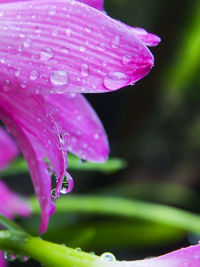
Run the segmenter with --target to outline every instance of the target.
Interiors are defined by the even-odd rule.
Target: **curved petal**
[[[31,94],[77,92],[95,92],[93,93],[113,91],[135,82],[147,75],[153,65],[153,56],[144,44],[129,30],[117,22],[98,10],[77,1],[65,0],[45,0],[41,1],[25,1],[8,4],[0,4],[1,9],[0,16],[0,90],[16,92],[23,92]]]
[[[57,176],[59,189],[61,188],[62,182],[66,169],[66,157],[64,151],[65,144],[61,143],[59,137],[59,131],[55,121],[56,111],[46,106],[44,99],[40,96],[23,96],[23,98],[19,95],[8,93],[0,94],[0,116],[3,121],[9,130],[16,139],[22,152],[27,161],[37,197],[40,203],[42,220],[40,231],[44,232],[47,228],[49,217],[52,213],[53,206],[51,200],[51,174],[48,170],[55,171]],[[45,163],[45,158],[48,158],[52,166]]]
[[[14,141],[2,127],[0,127],[0,170],[1,170],[9,165],[9,164],[19,153],[19,151],[15,142]]]
[[[185,267],[196,267],[200,266],[200,245],[194,245],[166,254],[162,256],[143,260],[131,261],[120,261],[106,262],[100,261],[94,266],[99,267]]]
[[[31,208],[27,202],[16,194],[14,193],[10,190],[8,188],[4,182],[0,181],[0,213],[9,218],[13,218],[15,215],[28,216],[31,214]]]
[[[122,26],[123,26],[130,31],[142,42],[147,46],[156,46],[160,43],[161,39],[160,37],[154,34],[148,32],[144,29],[139,27],[133,27],[119,21],[116,21]]]
[[[87,101],[82,95],[78,94],[64,94],[62,95],[48,95],[44,96],[45,99],[50,106],[54,106],[58,111],[58,115],[57,120],[59,127],[61,127],[63,133],[69,134],[70,138],[67,147],[68,150],[82,159],[97,162],[102,162],[106,160],[109,152],[109,148],[107,138],[102,124],[97,116],[95,112]]]
[[[104,4],[104,0],[77,0],[77,1],[88,5],[95,8],[101,10],[102,12]]]

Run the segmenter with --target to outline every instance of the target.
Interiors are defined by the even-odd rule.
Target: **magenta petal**
[[[51,189],[51,171],[55,171],[60,187],[66,170],[66,157],[63,148],[63,144],[60,143],[58,127],[55,122],[56,112],[45,104],[44,99],[40,96],[30,96],[28,97],[10,93],[0,95],[0,116],[3,121],[17,141],[22,152],[27,161],[37,197],[40,203],[42,214],[41,233],[46,230],[48,223],[50,214],[52,214]],[[45,162],[45,158],[49,159],[51,165],[47,165]]]
[[[8,4],[0,4],[1,9],[0,24],[0,90],[4,91],[21,92],[32,94],[51,93],[80,92],[93,92],[93,93],[113,91],[135,82],[147,75],[153,65],[154,60],[152,55],[146,46],[128,29],[98,10],[77,1],[65,0],[44,0],[42,1],[25,1]]]
[[[0,181],[0,213],[10,218],[13,218],[15,215],[28,216],[31,214],[31,208],[29,204],[23,199],[8,189],[8,188],[4,182]]]
[[[48,105],[52,106],[57,109],[58,113],[57,121],[59,126],[62,130],[64,136],[69,136],[69,141],[67,141],[67,149],[74,154],[83,159],[96,162],[102,162],[106,160],[108,156],[109,151],[109,147],[107,137],[101,122],[93,109],[87,101],[82,95],[78,94],[64,94],[62,95],[48,95],[44,97]]]
[[[0,127],[0,170],[8,166],[11,161],[19,154],[19,151],[15,142],[14,141],[2,127]]]
[[[140,40],[146,45],[151,47],[152,46],[156,46],[160,43],[161,39],[157,35],[147,32],[145,29],[137,27],[130,27],[129,25],[129,29],[133,32],[132,33],[136,35],[139,40]]]
[[[0,251],[0,267],[6,267],[7,265],[6,261],[4,259],[4,252]]]
[[[167,254],[156,258],[155,260],[156,264],[155,267],[159,267],[157,266],[164,267],[185,267],[183,266],[192,267],[196,267],[200,266],[200,245],[193,245],[195,246],[190,246]]]
[[[84,3],[90,6],[100,10],[102,11],[103,9],[104,4],[104,0],[76,0],[79,2]]]

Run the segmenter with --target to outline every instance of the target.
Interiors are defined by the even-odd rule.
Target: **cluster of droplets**
[[[4,259],[11,262],[16,260],[17,259],[22,262],[24,262],[28,261],[30,257],[27,256],[23,254],[14,254],[13,252],[9,251],[5,251],[4,254]]]

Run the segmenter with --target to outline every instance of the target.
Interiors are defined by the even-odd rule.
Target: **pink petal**
[[[53,106],[57,109],[58,113],[57,121],[64,134],[70,137],[67,145],[67,149],[82,159],[97,162],[102,162],[106,160],[109,152],[109,148],[106,134],[102,125],[94,110],[83,96],[79,94],[65,94],[61,95],[50,95],[44,96],[47,103],[51,106]]]
[[[77,0],[77,1],[88,5],[95,8],[101,10],[102,12],[104,4],[104,0]]]
[[[46,0],[40,1],[37,0],[33,1],[25,1],[8,4],[1,4],[0,21],[0,90],[18,92],[22,92],[35,94],[40,93],[90,92],[106,92],[113,91],[135,82],[147,75],[153,65],[153,56],[147,48],[131,31],[98,10],[76,1],[66,0]]]
[[[1,170],[9,165],[9,164],[19,153],[19,151],[17,147],[15,142],[13,140],[8,134],[1,126],[0,128],[0,170]]]
[[[191,267],[196,267],[200,266],[200,245],[193,245],[195,246],[191,246],[184,248],[181,249],[156,258],[156,267],[160,266],[161,267],[184,267],[184,266]]]
[[[56,110],[48,108],[44,100],[41,96],[25,96],[21,97],[20,95],[9,93],[0,95],[0,116],[1,118],[17,141],[27,161],[35,189],[36,194],[40,203],[42,214],[41,232],[45,231],[48,225],[49,217],[53,211],[53,206],[51,200],[51,173],[48,172],[48,169],[55,171],[58,181],[58,187],[61,188],[63,178],[65,174],[67,161],[66,158],[66,154],[63,149],[64,145],[60,142],[59,135],[59,130],[56,124]],[[43,159],[48,158],[52,165],[47,166]]]
[[[143,260],[131,261],[118,261],[111,263],[99,264],[98,267],[196,267],[200,266],[200,245],[194,245],[196,246],[191,246],[172,252],[159,257],[152,258]]]
[[[7,265],[6,261],[4,259],[4,252],[0,251],[0,267],[6,267]]]
[[[146,45],[151,47],[152,46],[156,46],[160,43],[161,39],[160,37],[154,34],[147,32],[145,29],[137,27],[131,27],[127,25],[123,24],[125,26],[141,41]]]
[[[19,196],[14,193],[10,190],[8,188],[4,182],[0,181],[0,213],[10,218],[13,218],[15,215],[28,216],[31,214],[31,208],[27,202]]]

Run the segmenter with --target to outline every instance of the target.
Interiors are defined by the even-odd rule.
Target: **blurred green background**
[[[91,95],[87,96],[102,120],[110,140],[111,156],[124,159],[129,163],[127,167],[109,174],[97,171],[90,171],[74,170],[70,172],[74,179],[75,185],[74,192],[70,195],[81,194],[86,194],[122,197],[134,200],[143,200],[153,203],[165,204],[197,213],[200,213],[200,163],[200,78],[199,74],[200,60],[200,0],[185,1],[179,0],[168,1],[152,0],[106,0],[105,8],[109,15],[130,25],[141,27],[160,36],[162,40],[159,46],[151,49],[155,57],[155,66],[149,75],[134,85],[112,93]],[[112,216],[105,214],[72,211],[62,212],[58,211],[51,219],[50,227],[44,237],[49,240],[94,252],[99,254],[105,251],[113,252],[118,259],[138,259],[150,256],[155,256],[198,241],[198,234],[179,227],[137,218],[126,218],[122,216]],[[14,175],[10,174],[7,178],[10,187],[22,194],[29,195],[34,192],[28,174]],[[39,214],[27,219],[17,219],[29,232],[38,235]],[[26,263],[14,262],[10,266],[37,266],[36,262],[30,260]],[[71,204],[66,200],[66,205]]]

